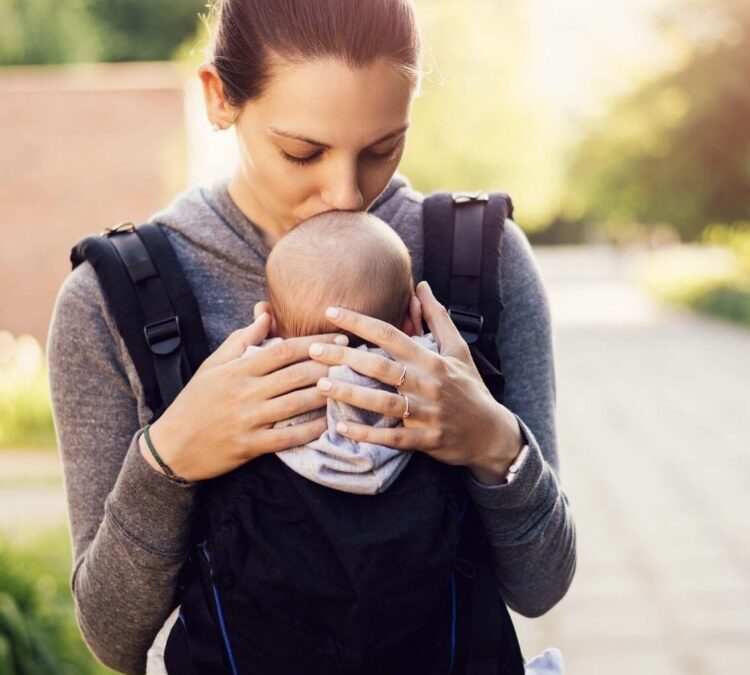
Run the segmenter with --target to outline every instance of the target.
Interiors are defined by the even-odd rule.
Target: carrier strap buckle
[[[144,328],[144,335],[151,351],[155,354],[163,356],[170,354],[180,347],[181,343],[181,335],[179,325],[179,320],[177,316],[173,316],[166,319],[147,324]]]
[[[483,328],[484,318],[482,315],[451,307],[448,310],[449,315],[464,339],[468,344],[472,344],[476,343]]]
[[[132,222],[124,222],[118,224],[114,226],[106,227],[101,234],[108,237],[114,235],[122,233],[128,233],[135,232],[136,228]]]
[[[470,203],[487,202],[489,201],[489,197],[488,193],[480,191],[475,192],[456,192],[452,193],[452,197],[454,204],[459,205]]]

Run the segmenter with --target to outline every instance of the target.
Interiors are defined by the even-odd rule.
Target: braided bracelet
[[[147,424],[142,431],[147,445],[153,457],[162,470],[166,477],[179,484],[184,485],[190,482],[176,474],[175,474],[169,466],[165,463],[157,452],[152,442],[149,431],[152,424]]]

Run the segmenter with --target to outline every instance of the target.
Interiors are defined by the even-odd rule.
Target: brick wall
[[[172,64],[149,64],[109,64],[69,67],[33,67],[0,69],[0,328],[15,334],[29,333],[44,344],[56,292],[69,270],[68,256],[71,245],[82,236],[123,220],[142,220],[165,204],[187,184],[183,74]]]

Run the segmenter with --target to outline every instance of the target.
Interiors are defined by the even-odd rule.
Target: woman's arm
[[[181,486],[167,479],[151,462],[147,449],[140,447],[136,435],[152,413],[139,403],[143,398],[138,377],[106,307],[91,266],[83,264],[65,281],[57,300],[47,346],[54,415],[63,460],[74,551],[73,590],[80,629],[92,650],[105,664],[127,673],[143,672],[146,652],[166,616],[174,605],[177,575],[186,550],[196,485]],[[260,343],[271,326],[268,314],[230,335],[207,359],[152,428],[152,438],[161,455],[176,473],[194,482],[221,475],[262,454],[308,443],[325,431],[325,418],[282,429],[271,428],[276,421],[322,407],[326,400],[312,385],[329,370],[307,358],[312,341],[332,342],[345,337],[333,334],[287,339],[284,344],[240,359],[248,345]]]
[[[66,279],[56,303],[48,341],[49,373],[56,430],[63,462],[74,557],[72,584],[77,619],[82,633],[92,652],[109,667],[127,673],[144,673],[146,653],[157,631],[174,605],[177,575],[185,553],[196,486],[179,486],[148,466],[138,449],[134,434],[151,413],[139,409],[134,392],[139,385],[125,355],[115,327],[109,321],[98,282],[91,267],[85,263]]]
[[[501,287],[504,304],[499,330],[502,368],[506,381],[504,405],[515,414],[529,446],[529,453],[513,483],[493,487],[483,485],[468,473],[467,485],[481,517],[492,548],[501,592],[508,605],[524,616],[538,616],[549,610],[564,596],[573,578],[576,564],[575,528],[566,497],[560,486],[558,475],[559,467],[555,426],[555,372],[548,300],[531,248],[524,234],[515,223],[507,220],[501,256]]]

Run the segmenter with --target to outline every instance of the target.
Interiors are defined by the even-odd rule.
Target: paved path
[[[750,498],[750,331],[655,305],[629,282],[636,256],[599,249],[537,249],[537,256],[551,296],[558,381],[558,423],[563,483],[577,518],[580,566],[568,596],[543,619],[516,619],[527,656],[553,645],[562,648],[569,675],[712,675],[750,672]]]
[[[554,324],[558,382],[558,420],[563,483],[574,509],[579,535],[579,569],[568,596],[543,619],[515,619],[528,657],[553,644],[563,649],[568,675],[734,675],[750,671],[750,526],[745,522],[750,514],[750,331],[654,305],[629,282],[634,257],[601,249],[537,249],[537,256],[550,293]],[[57,456],[51,453],[40,457],[0,454],[0,529],[28,527],[65,518]],[[11,476],[37,475],[35,482],[15,487]]]

